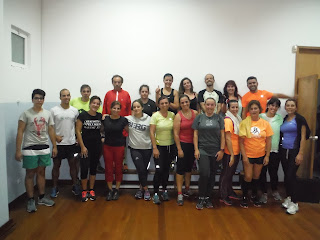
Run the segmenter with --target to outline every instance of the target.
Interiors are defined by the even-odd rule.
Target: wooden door
[[[315,75],[299,78],[297,82],[298,106],[298,113],[305,117],[311,130],[311,136],[314,136],[316,131],[317,104],[318,92],[318,76],[316,73]],[[300,166],[297,175],[302,178],[312,178],[313,174],[313,168],[315,148],[315,142],[311,139],[306,142],[306,147],[304,153],[304,160]]]

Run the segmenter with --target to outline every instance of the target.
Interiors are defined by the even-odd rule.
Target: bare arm
[[[286,99],[291,98],[293,97],[280,93],[273,93],[273,97],[280,98],[285,98]]]
[[[48,128],[48,133],[53,146],[52,153],[52,158],[55,158],[57,156],[57,152],[56,137],[53,125],[50,125]]]
[[[17,161],[21,161],[22,159],[21,147],[22,143],[23,136],[24,130],[25,132],[26,123],[20,120],[18,122],[18,127],[16,139],[16,149],[15,158]]]
[[[242,156],[244,162],[248,163],[249,161],[245,151],[244,142],[244,137],[239,137],[239,143],[240,149]]]
[[[81,148],[81,157],[87,157],[88,155],[88,151],[84,144],[83,139],[81,133],[82,128],[83,124],[81,120],[78,119],[76,123],[76,134],[78,141],[79,144]]]
[[[306,140],[306,126],[302,126],[301,131],[301,136],[299,152],[297,156],[296,157],[296,161],[295,159],[296,165],[300,165],[303,160],[303,156],[305,148]]]
[[[205,106],[204,102],[200,102],[200,108],[204,113],[205,111]]]
[[[225,114],[227,112],[227,108],[225,103],[222,103],[221,106],[221,112]]]
[[[200,154],[198,146],[198,130],[194,130],[194,136],[193,140],[195,152],[194,155],[197,160],[201,159],[200,158]]]
[[[174,138],[178,152],[178,156],[179,158],[183,158],[184,154],[182,149],[181,147],[180,138],[179,140],[180,126],[181,118],[179,114],[176,114],[175,119],[174,117],[173,128]]]
[[[242,110],[242,119],[245,119],[247,115],[248,109],[247,107],[243,107]]]
[[[153,154],[154,158],[159,158],[159,150],[158,150],[155,137],[156,125],[152,124],[150,124],[150,137],[152,144],[153,150]]]
[[[155,100],[156,106],[160,106],[158,104],[158,100],[161,96],[161,90],[159,86],[158,86],[155,91],[156,100],[155,98],[156,102]]]
[[[221,110],[222,105],[223,104],[219,103],[217,105],[217,114],[219,114]]]
[[[268,165],[269,161],[270,154],[271,148],[271,136],[270,136],[266,138],[266,153],[263,164],[266,165]]]
[[[174,102],[172,103],[170,103],[170,108],[177,110],[179,107],[179,99],[177,90],[174,90]]]

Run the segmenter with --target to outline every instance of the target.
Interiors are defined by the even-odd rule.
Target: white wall
[[[155,86],[162,85],[162,77],[167,71],[175,76],[174,88],[177,88],[181,79],[187,75],[193,80],[197,91],[204,88],[203,76],[210,71],[216,78],[216,89],[222,89],[226,80],[233,79],[238,83],[241,95],[246,92],[246,78],[252,74],[258,77],[260,88],[292,95],[294,88],[295,56],[291,51],[292,45],[320,46],[320,32],[316,30],[320,21],[320,1],[316,0],[299,1],[301,0],[266,1],[243,0],[211,1],[199,0],[173,1],[139,0],[135,1],[125,0],[118,1],[104,0],[64,0],[56,1],[44,0],[42,8],[43,54],[43,83],[46,89],[50,89],[50,101],[58,101],[58,91],[64,87],[69,88],[74,96],[79,95],[79,86],[84,83],[92,84],[93,92],[103,97],[107,90],[111,89],[111,76],[118,73],[124,77],[123,89],[128,89],[133,98],[138,98],[138,88],[140,84],[147,83],[151,86],[153,99]]]
[[[3,34],[4,40],[2,45],[4,51],[0,53],[3,60],[3,71],[1,71],[1,84],[0,107],[3,114],[4,130],[5,144],[0,146],[6,148],[6,153],[5,157],[7,165],[7,171],[8,179],[4,179],[0,173],[0,182],[8,180],[8,200],[10,202],[25,192],[24,179],[25,175],[25,171],[22,167],[22,163],[15,161],[14,157],[15,151],[15,139],[19,114],[31,106],[31,94],[33,89],[37,88],[41,88],[42,84],[41,77],[41,0],[3,0],[4,5],[3,10],[4,14],[3,21]],[[11,67],[11,25],[14,25],[30,34],[30,61],[28,66],[25,70],[21,70]]]

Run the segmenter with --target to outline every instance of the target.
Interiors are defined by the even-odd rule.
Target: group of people
[[[230,79],[225,85],[222,93],[214,88],[215,77],[210,73],[205,76],[206,89],[196,93],[189,78],[182,79],[178,91],[172,88],[173,76],[168,73],[163,76],[164,87],[155,89],[156,102],[148,98],[150,91],[148,85],[143,85],[139,88],[140,98],[131,103],[130,94],[122,89],[123,79],[119,74],[112,77],[113,90],[106,93],[103,104],[98,95],[90,98],[91,88],[87,85],[83,85],[80,90],[82,97],[71,100],[70,91],[64,88],[60,92],[61,104],[48,111],[42,108],[46,92],[40,89],[35,89],[32,94],[33,107],[22,114],[19,119],[16,149],[16,159],[23,162],[23,166],[26,170],[26,190],[28,195],[27,212],[37,211],[33,191],[33,179],[36,174],[39,191],[38,205],[54,206],[54,201],[44,195],[45,189],[45,167],[51,164],[48,138],[53,143],[52,156],[54,165],[52,171],[53,187],[50,197],[57,197],[59,192],[58,187],[59,170],[62,159],[68,159],[71,177],[73,182],[72,191],[75,195],[80,195],[83,202],[96,199],[94,188],[98,163],[102,153],[105,163],[105,178],[108,190],[106,200],[117,200],[122,179],[122,172],[127,146],[139,177],[140,187],[134,196],[138,199],[151,200],[156,204],[169,200],[167,188],[170,166],[176,163],[177,204],[183,206],[185,197],[193,193],[190,189],[191,173],[196,158],[199,166],[199,185],[197,209],[212,208],[212,192],[215,182],[215,176],[218,165],[222,164],[219,186],[220,201],[227,205],[232,205],[234,200],[240,200],[240,207],[248,208],[249,190],[252,189],[250,198],[254,206],[259,207],[268,200],[266,184],[266,172],[269,170],[272,194],[275,200],[283,200],[277,189],[278,181],[278,168],[281,161],[284,172],[287,197],[282,204],[290,214],[295,214],[299,209],[296,196],[296,172],[303,159],[305,143],[311,132],[305,119],[297,113],[297,101],[285,95],[258,90],[258,79],[252,76],[247,79],[247,85],[250,91],[241,98],[236,83]],[[232,179],[241,158],[244,170],[244,178],[242,182],[242,197],[238,196],[232,189]],[[153,156],[155,167],[152,198],[147,185],[148,171],[151,156]],[[283,119],[277,112],[281,104],[279,98],[289,98],[284,105],[288,115]],[[81,189],[78,183],[79,161],[80,164]],[[75,156],[79,152],[79,160]],[[112,188],[115,179],[115,189]],[[259,188],[262,193],[258,194]]]

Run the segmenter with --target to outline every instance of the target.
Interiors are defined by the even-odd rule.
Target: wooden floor
[[[215,199],[215,209],[204,209],[200,211],[195,208],[196,203],[195,199],[186,200],[184,206],[176,206],[176,192],[170,192],[171,200],[158,206],[152,203],[141,200],[135,200],[133,196],[135,190],[122,190],[119,201],[106,202],[102,186],[97,190],[98,200],[82,203],[71,194],[71,186],[64,186],[60,191],[59,197],[55,199],[56,204],[54,207],[38,206],[38,212],[30,214],[25,211],[25,198],[20,200],[10,210],[10,216],[16,224],[15,230],[5,239],[21,240],[28,239],[54,240],[109,239],[159,239],[163,240],[180,239],[267,239],[271,240],[280,239],[320,239],[320,204],[300,203],[300,211],[295,215],[289,215],[280,207],[280,203],[270,200],[268,204],[260,208],[256,208],[249,204],[249,209],[242,209],[237,201],[235,206],[229,207],[221,204]]]

